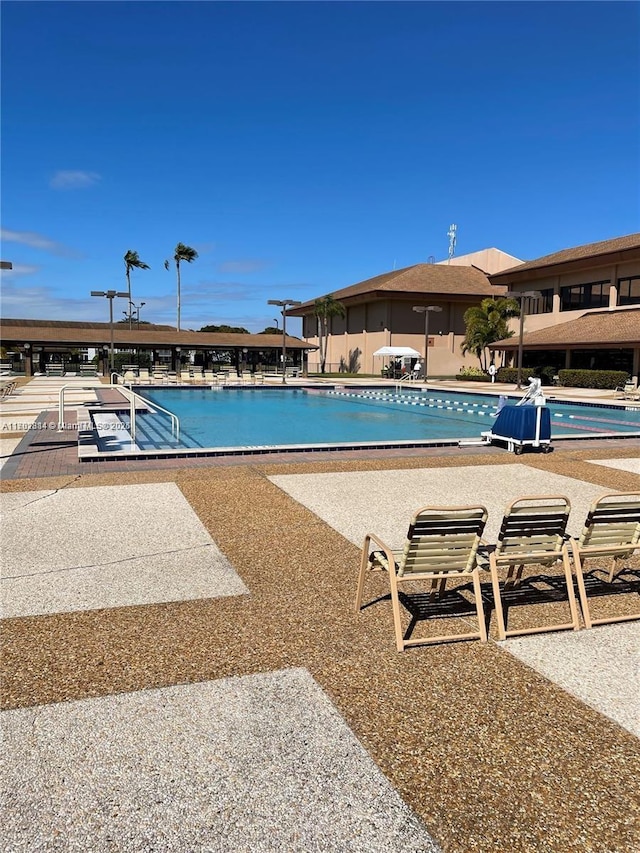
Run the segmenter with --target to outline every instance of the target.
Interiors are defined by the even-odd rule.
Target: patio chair
[[[592,618],[588,599],[598,595],[609,595],[628,592],[637,596],[640,592],[640,570],[627,567],[618,570],[619,562],[626,561],[640,550],[640,492],[605,494],[591,504],[582,533],[578,538],[571,540],[571,548],[585,627],[590,628],[594,625],[640,619],[640,613]],[[605,574],[605,579],[601,579],[602,567],[596,567],[585,575],[585,561],[594,558],[610,558],[609,570]]]
[[[487,508],[479,505],[464,507],[424,507],[416,511],[410,522],[403,550],[393,551],[374,534],[368,534],[364,540],[355,603],[356,613],[361,610],[365,579],[369,571],[386,571],[389,579],[397,651],[403,651],[407,646],[471,639],[487,640],[477,560],[477,553],[487,518]],[[411,634],[419,617],[468,617],[475,607],[478,624],[478,631],[454,635],[444,634],[427,637],[412,638]],[[467,586],[446,592],[447,581],[468,578],[472,581],[474,601],[472,605],[462,593],[468,590]],[[404,584],[427,581],[429,585],[428,594],[403,593],[399,590]],[[408,629],[403,633],[400,608],[401,595],[403,604],[412,616]]]
[[[614,389],[614,397],[627,400],[632,399],[637,399],[640,392],[636,383],[634,380],[628,379],[623,386],[619,386]]]
[[[580,630],[565,532],[571,507],[569,499],[561,495],[555,496],[542,495],[518,498],[506,507],[496,545],[488,547],[488,552],[499,640],[514,636],[567,629]],[[552,567],[562,562],[564,573],[564,582],[560,600],[568,599],[570,621],[534,627],[507,630],[507,613],[510,605],[544,603],[560,599],[554,579],[544,576],[529,577],[523,585],[522,577],[525,567]],[[501,584],[499,578],[499,570],[507,568],[506,580]]]

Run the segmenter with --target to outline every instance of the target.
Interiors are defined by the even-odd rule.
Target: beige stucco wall
[[[633,261],[604,267],[600,266],[578,272],[573,272],[562,275],[552,275],[536,279],[520,285],[513,285],[512,290],[517,291],[540,290],[554,288],[554,312],[543,314],[526,314],[525,319],[525,333],[574,320],[591,310],[603,310],[601,309],[579,309],[571,311],[560,311],[560,289],[563,287],[609,280],[612,284],[610,295],[609,308],[615,308],[617,304],[617,283],[619,279],[640,275],[640,261]],[[510,326],[516,333],[519,329],[519,320],[515,319],[510,322]]]
[[[437,262],[441,265],[464,266],[473,266],[477,267],[490,275],[509,269],[522,263],[522,260],[515,257],[495,248],[489,248],[478,251]]]
[[[348,307],[346,318],[333,317],[330,321],[326,371],[335,371],[343,358],[348,365],[350,356],[358,350],[359,373],[379,374],[386,361],[379,357],[374,357],[374,352],[384,346],[405,346],[413,348],[423,356],[425,343],[425,324],[424,313],[413,312],[413,302],[394,300],[379,300]],[[430,376],[444,376],[456,374],[462,366],[479,366],[476,356],[463,356],[460,348],[464,337],[465,327],[463,317],[465,310],[478,302],[456,303],[435,299],[429,303],[442,307],[442,312],[429,312],[429,350],[428,367]],[[306,319],[303,328],[303,334],[308,343],[318,344],[315,320]],[[319,354],[312,351],[309,355],[309,370],[314,373],[319,363]],[[312,335],[306,334],[312,330],[316,333]]]

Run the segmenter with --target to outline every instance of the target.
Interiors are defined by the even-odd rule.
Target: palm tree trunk
[[[325,360],[323,356],[323,335],[322,322],[320,317],[317,318],[318,328],[319,349],[320,367],[320,372],[324,374],[325,364]]]
[[[180,331],[180,325],[181,303],[181,292],[180,269],[180,265],[179,260],[176,261],[177,275],[177,331]]]
[[[131,295],[130,272],[128,266],[126,268],[127,287],[128,295],[128,308],[129,326],[129,330],[131,330],[131,301],[132,303]]]

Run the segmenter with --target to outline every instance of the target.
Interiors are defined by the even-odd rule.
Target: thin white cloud
[[[40,268],[39,266],[23,264],[14,264],[11,270],[2,270],[1,274],[3,279],[13,278],[36,273]]]
[[[242,274],[248,274],[264,270],[270,266],[270,262],[260,259],[244,259],[240,260],[231,260],[220,263],[217,268],[219,272],[223,273]]]
[[[61,257],[79,257],[78,252],[39,233],[27,231],[15,231],[7,229],[0,229],[0,240],[4,243],[16,243],[27,246],[30,248],[42,250]],[[3,252],[4,260],[12,260],[8,252]]]
[[[95,172],[76,170],[59,170],[51,178],[49,185],[52,189],[68,190],[77,189],[83,189],[95,185],[101,180],[101,176]]]

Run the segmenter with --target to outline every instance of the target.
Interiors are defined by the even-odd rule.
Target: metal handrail
[[[59,391],[59,409],[58,432],[64,431],[64,393],[66,388],[73,388],[77,390],[91,390],[95,391],[96,387],[103,388],[115,388],[122,393],[126,389],[125,397],[130,394],[128,399],[130,408],[130,435],[135,442],[136,426],[136,408],[135,403],[137,399],[145,406],[151,409],[155,412],[161,412],[169,416],[171,420],[172,437],[179,441],[180,433],[180,424],[178,416],[167,409],[154,402],[153,403],[135,392],[130,386],[113,383],[109,383],[98,386],[79,386],[68,384],[61,387]]]

